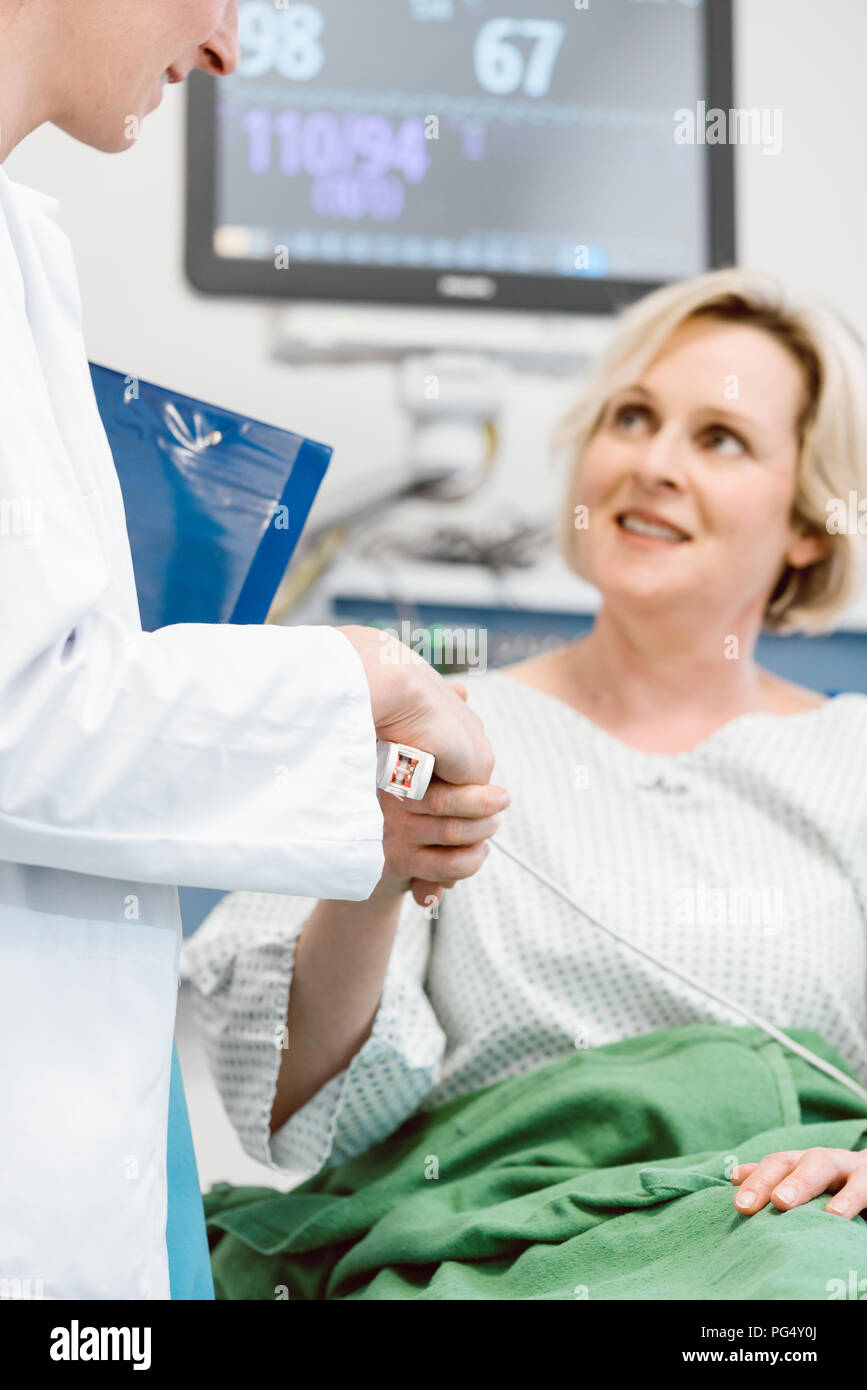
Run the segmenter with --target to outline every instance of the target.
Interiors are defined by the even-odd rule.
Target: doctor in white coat
[[[0,0],[0,1281],[28,1281],[46,1298],[167,1298],[166,1127],[180,932],[176,884],[361,900],[369,896],[381,875],[383,818],[375,787],[375,737],[395,737],[436,753],[438,777],[463,785],[458,814],[484,823],[493,756],[478,720],[455,691],[419,659],[396,661],[373,630],[187,625],[142,633],[118,481],[93,395],[81,331],[76,273],[54,200],[12,182],[1,163],[26,133],[48,120],[101,151],[128,149],[128,117],[146,115],[160,100],[164,76],[180,82],[193,67],[226,74],[237,64],[236,0]],[[477,868],[483,857],[445,851],[434,891]],[[320,774],[324,763],[341,769],[341,797],[324,799]]]

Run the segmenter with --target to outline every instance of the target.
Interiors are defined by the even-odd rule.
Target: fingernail
[[[795,1201],[797,1197],[796,1191],[791,1186],[782,1186],[775,1190],[774,1196],[787,1203]]]
[[[500,810],[504,809],[510,805],[510,797],[508,793],[504,791],[501,795],[499,806]]]
[[[756,1196],[753,1192],[745,1191],[738,1194],[735,1200],[737,1205],[743,1208],[750,1208],[754,1206],[756,1201]]]
[[[848,1200],[837,1196],[828,1206],[826,1209],[837,1213],[844,1214],[848,1212],[850,1208],[850,1204]]]

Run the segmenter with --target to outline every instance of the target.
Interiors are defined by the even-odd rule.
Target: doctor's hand
[[[373,718],[377,736],[390,741],[405,743],[432,753],[436,757],[436,777],[449,783],[480,785],[489,781],[496,760],[478,716],[466,704],[464,690],[463,697],[418,654],[387,632],[358,625],[338,628],[355,648],[363,664],[369,688]]]

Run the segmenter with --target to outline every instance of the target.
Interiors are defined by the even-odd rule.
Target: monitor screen
[[[188,267],[193,283],[206,290],[315,298],[474,303],[541,309],[610,309],[657,283],[690,276],[733,259],[730,149],[701,140],[677,136],[678,114],[729,103],[731,81],[729,5],[691,0],[356,0],[317,0],[313,3],[240,0],[240,63],[234,75],[216,81],[202,76],[191,87],[189,142]]]

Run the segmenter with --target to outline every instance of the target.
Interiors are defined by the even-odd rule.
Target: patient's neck
[[[602,609],[589,635],[549,655],[509,668],[509,674],[566,702],[623,741],[651,751],[675,753],[691,747],[734,718],[755,711],[789,715],[824,703],[822,696],[778,678],[757,665],[752,655],[755,636],[744,642],[734,632],[715,634],[708,627],[702,632],[664,634],[669,640],[656,641],[646,625],[626,625]],[[737,636],[737,643],[725,640]]]

